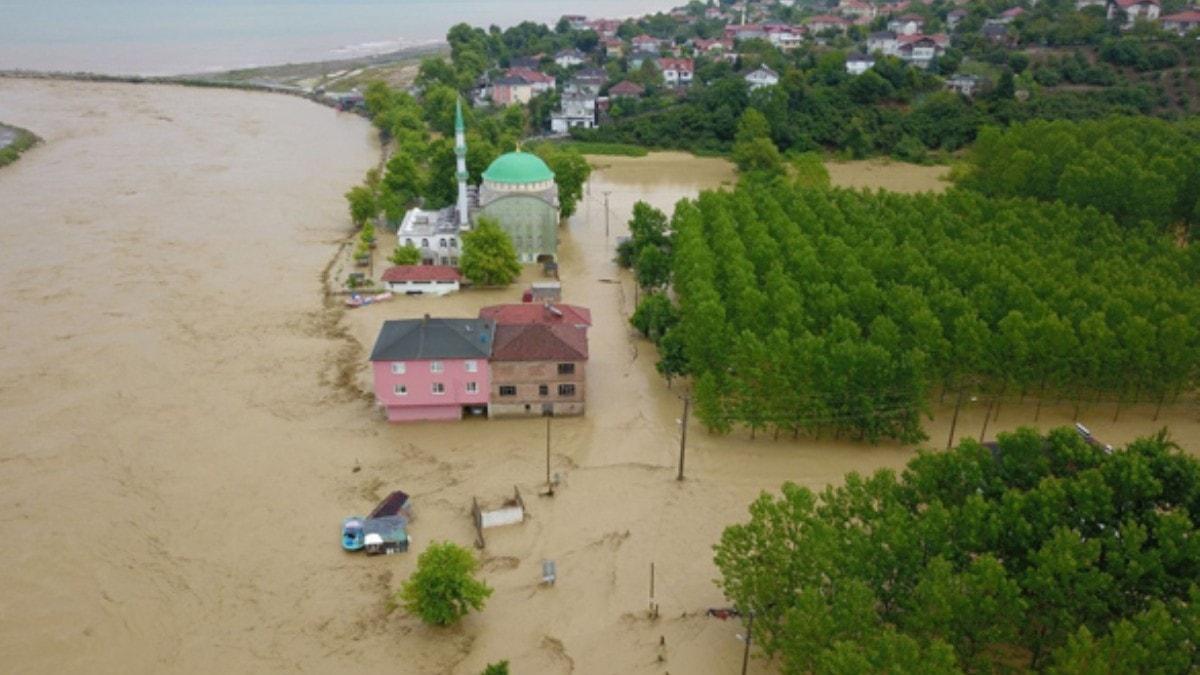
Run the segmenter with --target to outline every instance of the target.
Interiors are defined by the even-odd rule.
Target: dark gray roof
[[[466,359],[490,357],[495,329],[494,321],[479,319],[426,318],[422,319],[393,320],[384,322],[370,357],[370,361],[396,361],[462,358]]]

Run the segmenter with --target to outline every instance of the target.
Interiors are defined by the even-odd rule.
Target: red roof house
[[[481,309],[479,314],[480,318],[494,320],[497,325],[520,325],[536,323],[551,325],[566,325],[587,327],[592,325],[590,310],[583,307],[565,304],[552,304],[520,303],[488,306]]]

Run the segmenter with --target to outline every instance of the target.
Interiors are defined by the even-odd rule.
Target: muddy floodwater
[[[740,625],[704,617],[705,608],[723,605],[710,550],[725,525],[744,519],[748,502],[786,479],[819,489],[851,471],[903,466],[912,448],[827,441],[708,436],[690,424],[684,482],[677,482],[681,399],[654,371],[655,350],[627,327],[635,290],[612,262],[613,249],[638,198],[667,210],[680,198],[734,180],[726,162],[666,153],[638,159],[600,157],[578,214],[565,226],[560,250],[565,300],[592,308],[588,415],[549,422],[550,472],[559,479],[555,497],[543,497],[548,427],[544,420],[472,420],[451,424],[388,425],[372,404],[365,358],[382,320],[431,314],[471,316],[483,305],[519,299],[520,288],[395,301],[346,312],[323,295],[322,272],[334,278],[347,272],[336,253],[347,229],[343,194],[379,157],[367,123],[290,97],[189,89],[0,80],[0,118],[30,129],[47,141],[0,173],[0,538],[0,664],[12,672],[479,672],[488,662],[509,659],[516,673],[735,673],[741,664]],[[451,629],[429,629],[387,603],[429,541],[472,544],[471,499],[496,503],[516,488],[523,494],[531,517],[524,524],[488,531],[482,574],[495,591],[486,608]],[[413,551],[376,559],[342,553],[337,541],[342,517],[364,512],[393,488],[414,495]],[[1168,424],[1185,445],[1198,438],[1195,410],[1175,407],[1153,422],[1150,410],[1125,410],[1114,424],[1111,409],[1084,410],[1099,437],[1117,443]],[[1033,419],[1029,406],[1003,406],[988,435]],[[983,409],[975,405],[959,418],[959,435],[978,435]],[[1070,408],[1041,410],[1041,425],[1070,422]],[[539,587],[542,560],[556,561],[558,584]],[[647,618],[651,562],[660,618]],[[947,415],[938,415],[929,434],[944,437]],[[754,660],[751,671],[771,672],[771,664]]]

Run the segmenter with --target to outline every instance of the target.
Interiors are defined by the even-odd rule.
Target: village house
[[[843,32],[849,27],[850,22],[841,17],[830,15],[815,15],[805,19],[805,25],[808,31],[813,34],[824,33],[830,31]]]
[[[877,9],[873,4],[859,0],[842,0],[837,7],[838,12],[843,16],[849,18],[861,18],[874,19],[877,14]]]
[[[561,98],[560,110],[551,114],[551,131],[560,134],[565,134],[572,128],[579,128],[590,129],[596,126],[596,95],[581,93],[564,93]]]
[[[913,35],[921,33],[924,28],[925,22],[924,18],[916,14],[906,14],[889,21],[887,25],[888,30],[899,35]]]
[[[896,56],[898,45],[897,36],[894,32],[888,31],[873,32],[868,36],[867,45],[867,51],[872,54],[878,52],[886,56]]]
[[[391,422],[461,419],[464,413],[479,414],[486,410],[491,389],[488,364],[495,332],[495,322],[489,319],[458,319],[432,318],[427,315],[421,319],[391,320],[385,322],[378,336],[370,357],[373,371],[375,398]]]
[[[425,210],[418,208],[413,208],[406,212],[397,230],[397,244],[404,246],[411,246],[417,249],[421,256],[421,264],[427,266],[437,265],[446,266],[457,266],[460,255],[459,231],[461,225],[467,222],[465,216],[460,218],[457,205],[445,209],[435,210]],[[468,185],[466,194],[468,213],[475,198],[475,191]]]
[[[1181,36],[1200,28],[1200,10],[1193,9],[1161,17],[1161,25],[1164,30],[1175,32]]]
[[[588,30],[588,22],[586,17],[581,15],[563,15],[559,21],[565,21],[571,30]]]
[[[512,57],[509,62],[510,69],[525,69],[535,71],[541,66],[541,55],[534,55],[532,56],[520,56]]]
[[[751,91],[765,87],[777,85],[780,79],[779,75],[772,69],[766,65],[762,65],[744,76],[745,81],[747,82]]]
[[[725,26],[724,31],[725,38],[729,40],[738,40],[765,39],[767,35],[766,31],[763,26],[756,24],[735,24]]]
[[[680,58],[658,58],[656,64],[666,85],[672,87],[690,85],[693,79],[694,69],[694,63],[692,59]]]
[[[946,88],[967,97],[973,97],[982,87],[985,83],[984,79],[978,76],[961,74],[956,74],[946,81]]]
[[[733,45],[731,40],[723,39],[711,39],[695,38],[691,40],[691,44],[696,54],[713,54],[722,52],[732,50]]]
[[[784,52],[792,51],[802,44],[804,37],[804,28],[797,26],[793,26],[782,24],[768,24],[764,26],[767,39],[773,46]]]
[[[515,104],[525,105],[533,98],[533,85],[522,77],[507,75],[494,79],[491,86],[491,101],[498,106],[505,106]]]
[[[644,95],[645,89],[640,85],[632,82],[627,79],[609,88],[609,96],[614,99],[621,98],[639,98]]]
[[[968,16],[968,11],[962,8],[958,8],[950,11],[947,15],[946,23],[948,28],[952,30],[956,29],[959,24]]]
[[[584,94],[596,97],[607,80],[607,74],[604,70],[596,68],[586,68],[577,72],[567,83],[562,90],[566,94]]]
[[[604,48],[605,54],[608,58],[615,59],[622,57],[625,53],[624,42],[618,38],[606,38],[602,40],[600,44]]]
[[[555,55],[554,61],[560,67],[565,69],[582,65],[585,60],[585,55],[577,49],[567,49],[559,52]]]
[[[590,312],[585,308],[570,305],[526,303],[485,307],[480,312],[480,319],[495,322],[495,339],[489,362],[491,389],[488,414],[493,417],[516,416],[575,415],[584,414],[586,397],[586,367],[588,359],[587,329],[591,324]]]
[[[1152,21],[1159,17],[1161,10],[1160,0],[1109,0],[1107,7],[1107,19],[1112,20],[1122,20],[1124,28],[1131,28],[1138,19]]]
[[[623,21],[616,19],[597,19],[588,22],[587,26],[599,35],[601,39],[611,38],[615,38]]]
[[[989,41],[996,44],[1008,44],[1012,39],[1008,26],[1002,24],[994,23],[990,19],[981,27],[981,33],[984,38]]]
[[[410,295],[424,294],[431,295],[443,295],[460,290],[462,277],[457,268],[447,265],[402,265],[388,268],[382,276],[382,282],[387,289],[395,294]]]
[[[662,42],[657,38],[647,35],[639,35],[631,39],[632,49],[637,52],[654,55],[658,54],[662,48]]]
[[[922,69],[926,69],[934,59],[944,55],[946,48],[949,44],[949,40],[944,34],[924,35],[904,35],[898,37],[897,55],[909,64]]]
[[[704,15],[706,19],[713,20],[725,17],[719,6],[710,6],[705,9]]]
[[[856,53],[847,57],[845,65],[847,73],[854,75],[860,75],[864,73],[875,65],[875,58],[866,54]]]
[[[514,67],[506,71],[505,75],[511,77],[518,77],[529,83],[531,89],[534,94],[546,93],[555,89],[557,82],[553,76],[543,73],[537,70],[520,67]]]

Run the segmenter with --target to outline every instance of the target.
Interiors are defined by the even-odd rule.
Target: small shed
[[[555,281],[550,282],[533,282],[522,298],[524,302],[557,302],[561,301],[562,291],[561,282]]]
[[[460,290],[462,276],[456,268],[450,266],[430,265],[402,265],[389,268],[383,273],[382,280],[387,288],[393,293],[411,295],[424,294],[443,295]]]

